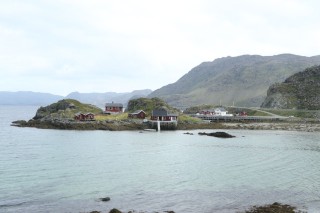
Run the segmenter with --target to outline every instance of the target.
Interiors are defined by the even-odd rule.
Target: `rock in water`
[[[104,197],[106,198],[101,198],[98,200],[105,202],[112,200],[109,198],[111,197]]]
[[[110,210],[109,213],[123,213],[119,210],[114,208],[115,209]]]
[[[248,210],[243,213],[289,213],[302,212],[300,211],[296,211],[296,207],[295,207],[288,205],[275,202],[275,203],[269,205],[261,206],[254,206],[249,210]]]
[[[236,137],[225,132],[216,132],[210,133],[200,132],[197,134],[202,135],[204,135],[216,137],[223,138],[231,138]]]

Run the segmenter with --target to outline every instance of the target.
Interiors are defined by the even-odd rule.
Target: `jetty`
[[[279,121],[283,121],[288,119],[287,117],[275,116],[223,116],[205,115],[192,115],[192,117],[196,117],[201,119],[204,120],[212,122],[266,122]]]

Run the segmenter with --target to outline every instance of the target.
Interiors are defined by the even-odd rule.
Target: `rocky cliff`
[[[300,109],[319,110],[320,108],[320,66],[314,66],[303,71],[295,74],[288,78],[282,83],[278,83],[274,84],[268,89],[267,96],[263,103],[262,103],[261,107],[266,108],[296,109]]]

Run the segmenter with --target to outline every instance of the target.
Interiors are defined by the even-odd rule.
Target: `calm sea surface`
[[[94,210],[102,210],[106,212],[114,207],[123,210],[134,210],[156,211],[173,210],[179,213],[237,212],[255,205],[271,203],[276,201],[294,205],[311,212],[320,212],[320,133],[273,131],[259,131],[227,130],[237,138],[223,139],[196,135],[199,131],[192,131],[195,135],[185,135],[183,131],[153,132],[125,131],[121,132],[95,131],[47,130],[40,129],[11,127],[10,124],[13,120],[33,118],[37,107],[23,106],[0,106],[0,212],[86,212]],[[110,196],[111,202],[99,202],[98,198]]]

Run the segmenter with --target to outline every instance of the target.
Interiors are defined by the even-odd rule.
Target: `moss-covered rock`
[[[102,109],[99,108],[93,105],[88,104],[84,104],[76,100],[70,99],[64,99],[52,104],[45,107],[41,107],[37,110],[36,114],[33,119],[36,120],[48,121],[57,120],[73,120],[75,114],[78,113],[88,113],[99,114],[103,112]]]
[[[297,212],[302,213],[302,211],[297,210],[296,207],[295,207],[288,205],[275,202],[275,203],[269,205],[261,206],[254,206],[249,210],[248,210],[243,213],[299,213]]]
[[[137,110],[142,110],[146,112],[148,116],[151,115],[152,110],[155,109],[163,108],[173,113],[176,113],[180,111],[176,109],[169,105],[164,101],[162,99],[156,98],[139,98],[137,99],[133,99],[128,102],[127,111],[129,112],[133,112]]]

